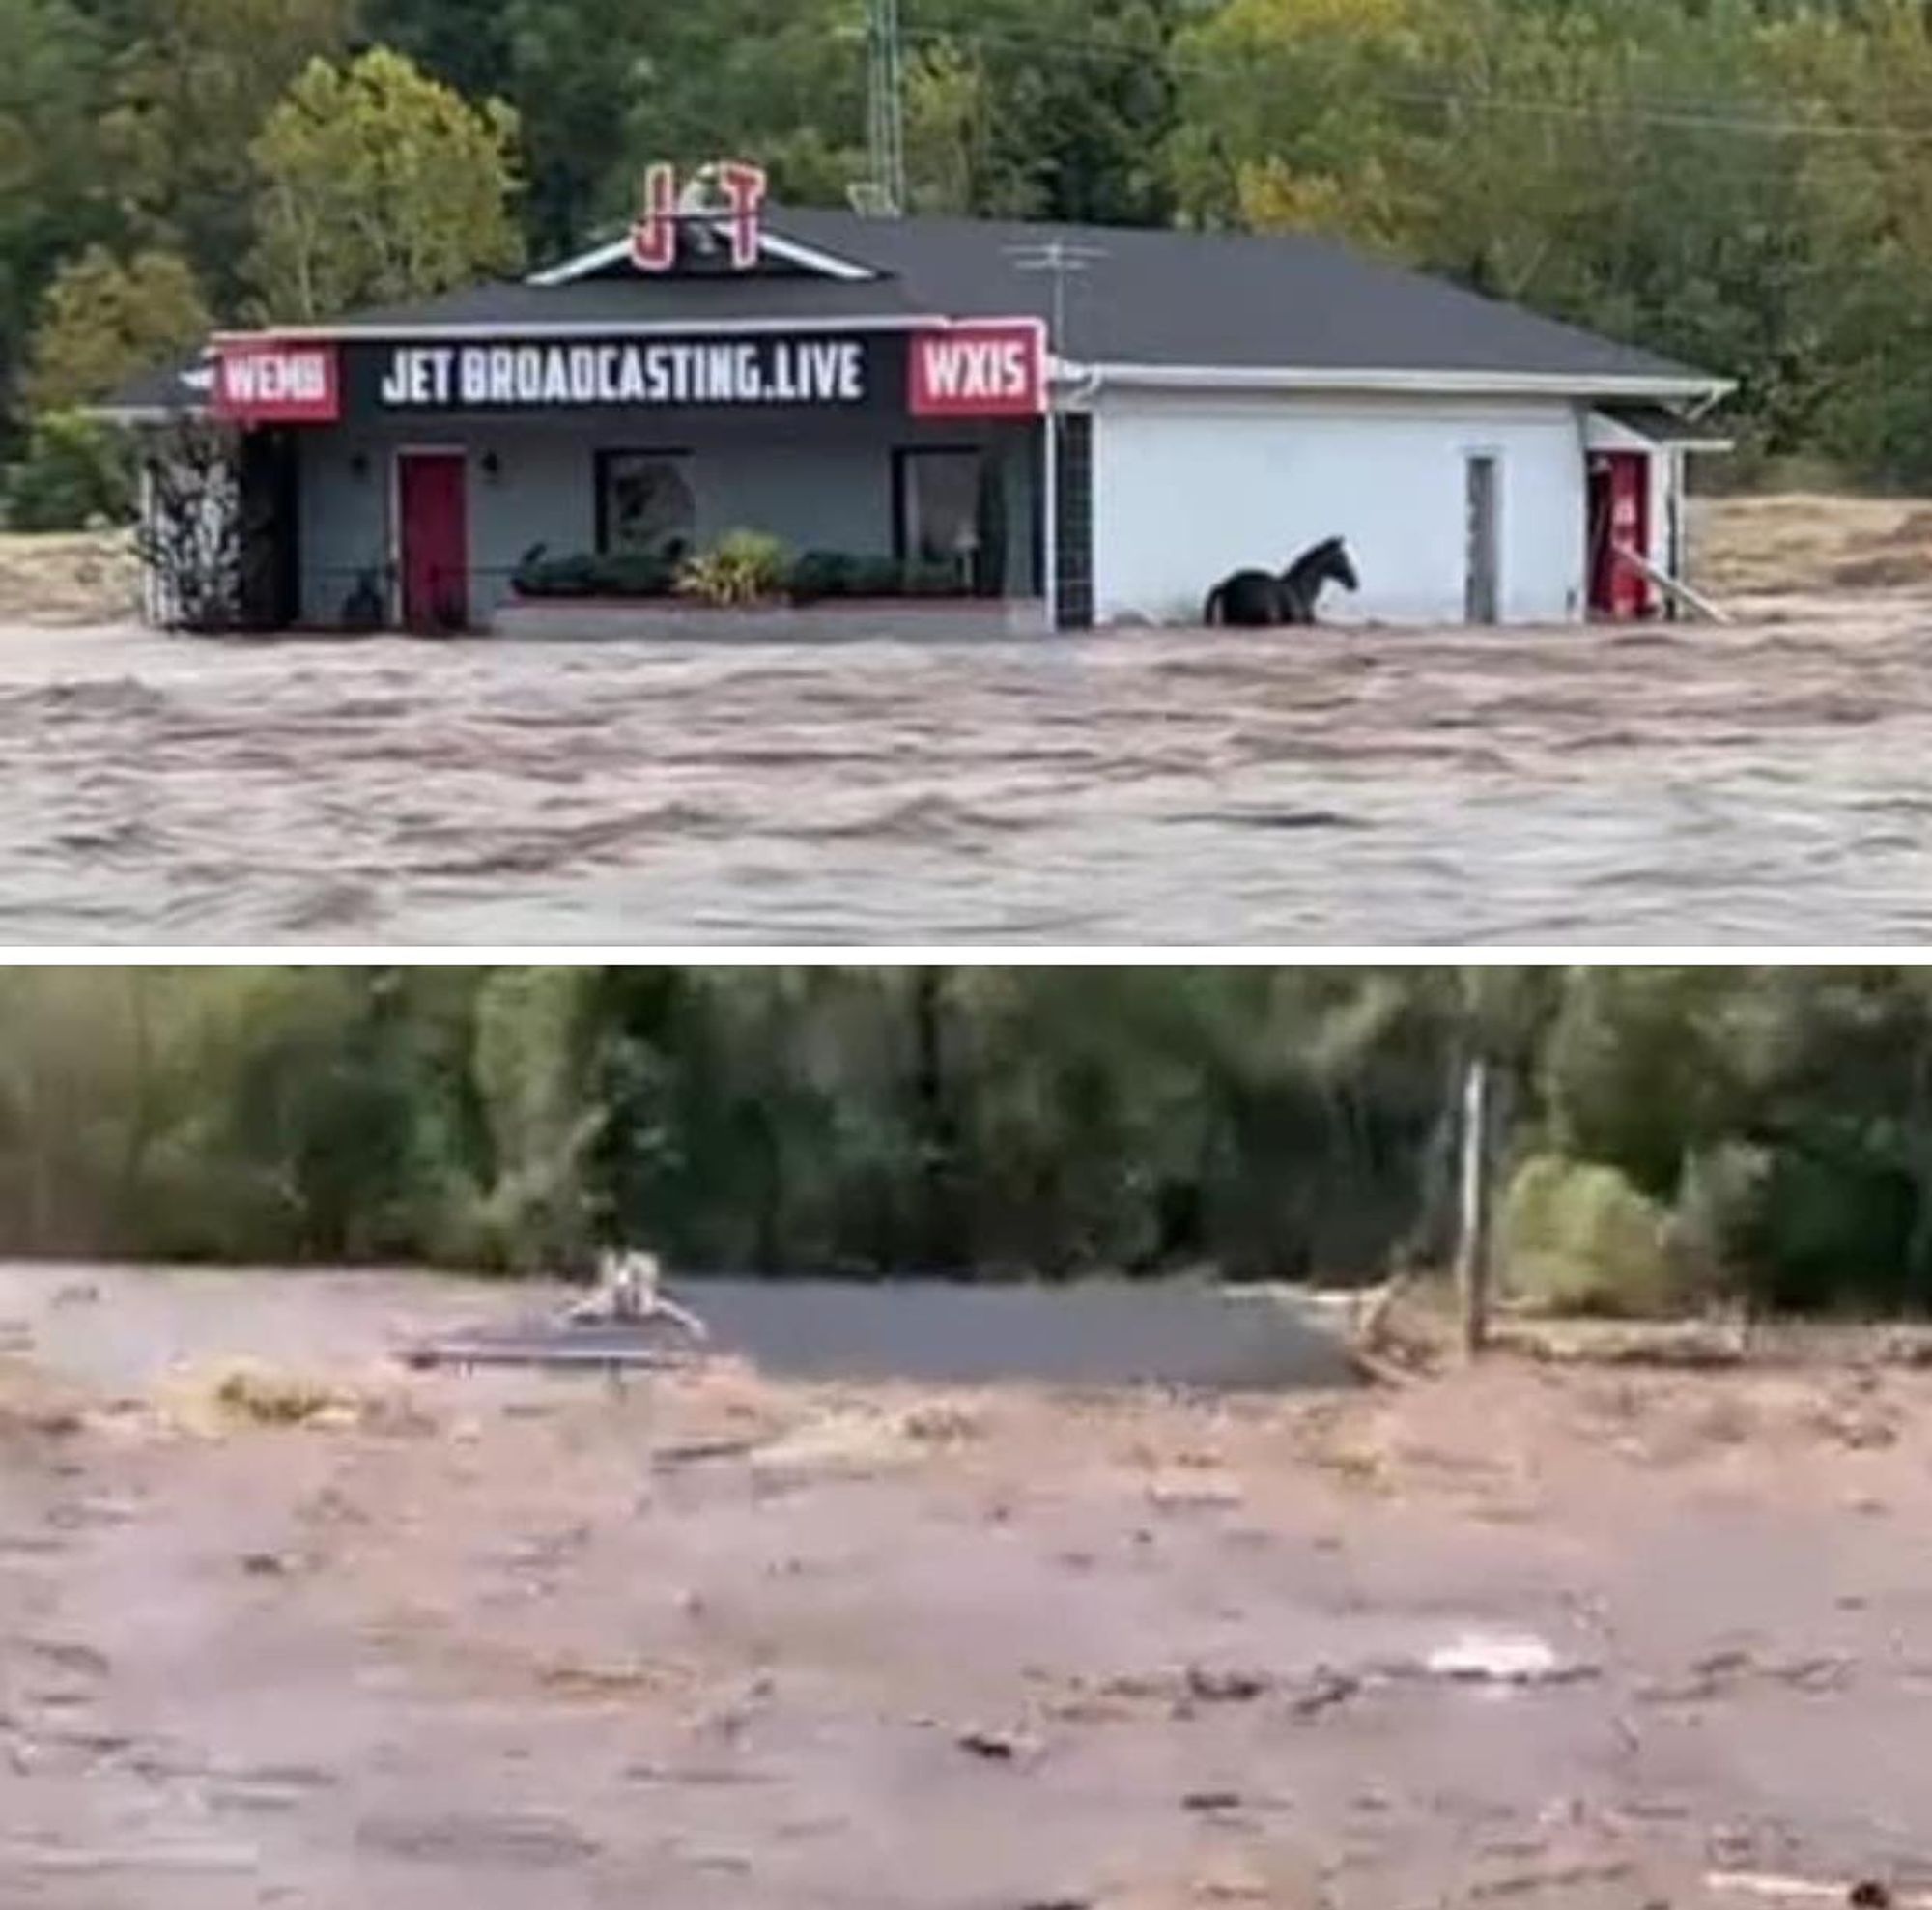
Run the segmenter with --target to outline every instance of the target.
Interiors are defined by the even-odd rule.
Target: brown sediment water
[[[1495,1367],[1394,1391],[1183,1400],[1136,1391],[780,1384],[729,1366],[612,1394],[534,1375],[399,1378],[381,1367],[393,1336],[473,1315],[490,1290],[403,1275],[181,1274],[0,1267],[0,1315],[17,1351],[0,1365],[0,1901],[66,1910],[395,1902],[465,1910],[542,1902],[1173,1909],[1209,1904],[1704,1904],[1714,1871],[1925,1889],[1932,1853],[1921,1755],[1932,1709],[1923,1548],[1932,1376],[1825,1367],[1696,1375]],[[185,1410],[199,1383],[243,1354],[349,1402],[298,1424]]]
[[[1932,926],[1932,592],[1896,590],[1742,601],[1736,627],[1472,631],[1157,632],[978,643],[856,642],[822,647],[379,640],[210,643],[118,627],[11,630],[0,641],[0,940],[42,942],[1907,942]]]

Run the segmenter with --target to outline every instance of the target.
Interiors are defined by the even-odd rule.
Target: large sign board
[[[361,409],[379,413],[794,407],[827,410],[899,407],[916,418],[1034,417],[1046,410],[1044,328],[1034,319],[964,323],[916,333],[852,333],[506,340],[496,342],[384,345],[372,363],[360,349],[353,382]]]
[[[373,396],[377,411],[548,411],[590,408],[815,406],[832,408],[863,405],[872,397],[876,381],[872,341],[857,336],[759,336],[732,338],[615,339],[384,347]]]
[[[211,408],[217,418],[247,425],[335,422],[341,413],[341,386],[337,350],[333,344],[285,341],[270,337],[226,338],[216,343]]]
[[[1036,319],[967,322],[914,336],[909,363],[908,411],[916,417],[1039,416],[1046,409],[1045,327]]]
[[[1034,318],[964,322],[916,330],[503,337],[425,341],[315,341],[242,335],[218,341],[212,406],[216,415],[244,425],[325,424],[352,417],[779,409],[892,413],[922,419],[993,419],[1039,416],[1048,406],[1044,328]]]

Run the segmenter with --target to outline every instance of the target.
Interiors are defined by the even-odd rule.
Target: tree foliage
[[[1915,970],[1587,969],[650,969],[14,970],[0,974],[0,1250],[318,1261],[408,1258],[525,1272],[580,1266],[600,1242],[650,1242],[684,1269],[1003,1277],[1209,1269],[1241,1277],[1349,1279],[1441,1258],[1460,1061],[1480,1047],[1516,1082],[1499,1163],[1513,1190],[1502,1219],[1511,1274],[1525,1296],[1619,1311],[1740,1292],[1774,1306],[1922,1310],[1932,1303],[1932,986]]]
[[[141,252],[124,264],[102,246],[94,246],[64,266],[47,291],[34,338],[24,396],[37,413],[68,410],[102,400],[129,376],[201,346],[211,324],[210,315],[186,261],[158,249]]]
[[[99,107],[108,165],[99,175],[99,187],[118,196],[130,236],[140,244],[158,244],[185,256],[220,306],[232,310],[243,291],[242,269],[254,237],[255,173],[250,152],[268,117],[311,61],[339,58],[350,43],[356,0],[117,0],[102,12],[122,16],[108,24],[118,50]]]
[[[124,524],[133,517],[136,490],[132,454],[123,432],[84,414],[69,411],[48,413],[36,421],[20,460],[9,472],[6,488],[6,521],[10,528],[26,531],[76,530]]]
[[[512,110],[493,99],[477,108],[391,50],[377,48],[342,68],[315,60],[272,112],[252,151],[261,183],[257,242],[248,271],[266,318],[311,322],[357,307],[430,296],[519,263],[523,244],[512,216],[517,122]]]
[[[1922,187],[1932,129],[1932,23],[1914,0],[909,0],[904,9],[908,181],[914,207],[934,212],[1315,232],[1357,243],[1738,379],[1744,475],[1765,459],[1800,456],[1883,485],[1932,482],[1932,210]],[[27,340],[56,276],[99,244],[127,260],[156,248],[184,262],[220,321],[316,314],[565,254],[625,219],[648,159],[692,163],[734,151],[764,159],[781,199],[838,204],[866,173],[866,22],[859,0],[714,0],[705,7],[612,7],[608,0],[0,0],[0,63],[14,78],[0,102],[0,391],[16,431],[37,399],[22,383]],[[1104,263],[1074,286],[1075,299],[1105,296]]]

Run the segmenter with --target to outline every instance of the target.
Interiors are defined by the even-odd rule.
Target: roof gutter
[[[1096,395],[1104,382],[1104,368],[1097,365],[1080,365],[1056,356],[1049,359],[1048,374],[1049,388],[1056,391],[1056,406],[1084,407]]]
[[[1381,368],[1232,367],[1102,362],[1087,368],[1090,374],[1112,385],[1137,388],[1232,392],[1277,391],[1402,393],[1434,396],[1511,396],[1575,399],[1622,398],[1714,404],[1736,387],[1733,382],[1690,375],[1570,375]]]
[[[501,343],[557,339],[604,340],[634,337],[718,338],[739,336],[910,331],[944,328],[958,322],[940,315],[875,314],[836,318],[747,319],[722,321],[545,321],[541,319],[462,323],[404,323],[392,325],[353,321],[312,326],[275,326],[253,330],[220,330],[212,334],[213,344],[257,340],[345,343],[440,342]]]

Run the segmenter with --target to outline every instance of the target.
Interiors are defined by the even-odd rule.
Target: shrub
[[[1724,1141],[1691,1154],[1685,1159],[1672,1225],[1673,1247],[1687,1277],[1703,1293],[1735,1295],[1749,1285],[1764,1248],[1764,1219],[1776,1158],[1765,1149],[1745,1142]]]
[[[801,604],[854,595],[853,586],[860,560],[846,554],[814,549],[804,554],[792,566],[788,587],[793,600]]]
[[[911,560],[903,567],[900,587],[906,596],[918,598],[943,598],[970,594],[969,585],[963,582],[956,567],[946,562]]]
[[[660,597],[671,594],[676,585],[677,562],[670,557],[658,552],[624,552],[606,556],[597,567],[598,594],[621,597]]]
[[[728,531],[712,549],[686,559],[677,576],[677,589],[682,593],[719,607],[749,605],[773,596],[785,586],[791,567],[782,542],[765,533],[747,529]]]
[[[8,490],[8,520],[13,528],[31,531],[74,530],[127,523],[134,518],[135,485],[133,466],[125,436],[111,427],[75,413],[52,413],[35,422],[23,462],[14,470]]]
[[[519,595],[533,598],[574,598],[590,597],[653,598],[670,595],[676,584],[676,565],[668,556],[657,553],[619,553],[603,556],[579,552],[560,557],[547,557],[541,545],[526,555],[513,575],[513,585]]]
[[[970,586],[960,578],[954,566],[942,561],[901,560],[891,556],[864,556],[818,550],[806,553],[792,568],[788,586],[793,600],[801,604],[830,599],[873,599],[895,597],[961,597],[971,594]]]
[[[1550,1311],[1642,1317],[1667,1312],[1682,1299],[1684,1287],[1667,1210],[1644,1195],[1615,1167],[1545,1155],[1527,1159],[1512,1181],[1504,1203],[1500,1240],[1505,1280],[1518,1296]]]

